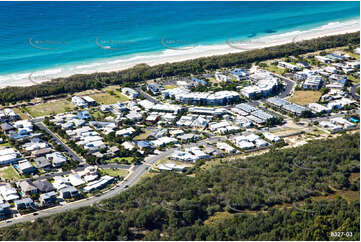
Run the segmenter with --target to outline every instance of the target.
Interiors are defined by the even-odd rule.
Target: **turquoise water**
[[[76,70],[82,71],[82,66],[93,68],[87,64],[119,57],[125,59],[138,54],[144,55],[164,51],[168,49],[181,49],[186,46],[209,45],[222,43],[230,37],[244,40],[272,34],[284,33],[289,31],[310,29],[324,25],[331,22],[341,22],[359,17],[360,9],[359,2],[0,2],[0,76],[17,73],[27,73],[37,70],[49,69],[54,71],[58,68],[77,66]],[[22,77],[13,75],[14,79]],[[95,63],[94,70],[98,67]]]

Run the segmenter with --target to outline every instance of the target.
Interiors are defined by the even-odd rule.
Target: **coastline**
[[[254,38],[246,41],[240,41],[235,38],[228,37],[223,43],[208,45],[202,45],[178,48],[169,48],[159,52],[147,53],[137,53],[132,56],[116,57],[90,63],[85,63],[77,65],[72,65],[54,68],[41,71],[28,72],[24,73],[16,73],[0,76],[0,89],[9,86],[29,86],[41,83],[57,77],[67,77],[76,74],[88,74],[98,72],[107,72],[118,71],[133,67],[138,64],[144,63],[151,66],[166,63],[177,62],[204,57],[233,53],[237,53],[249,50],[268,47],[317,38],[321,37],[355,32],[360,31],[360,19],[341,22],[332,22],[313,29],[298,31],[298,30],[281,33],[272,34],[258,38]]]

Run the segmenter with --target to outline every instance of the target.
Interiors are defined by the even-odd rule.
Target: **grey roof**
[[[48,199],[54,196],[56,197],[56,192],[52,191],[50,192],[44,193],[40,195],[40,199]]]
[[[38,168],[43,168],[51,165],[49,161],[49,160],[44,157],[39,157],[35,159],[34,160]]]
[[[22,180],[24,181],[20,181],[18,184],[23,192],[27,192],[32,191],[37,189],[37,187],[29,180]]]
[[[32,204],[33,202],[34,201],[30,198],[22,198],[24,199],[16,200],[14,202],[15,205],[22,204]]]
[[[59,190],[60,193],[71,192],[69,193],[78,192],[78,190],[73,186],[69,186],[67,187],[66,187],[62,189]]]
[[[10,204],[8,203],[1,203],[0,206],[0,211],[6,209],[10,208]]]
[[[36,150],[32,152],[33,154],[34,155],[38,155],[36,156],[40,155],[44,155],[49,153],[52,152],[52,149],[48,148],[41,148],[43,149]]]
[[[37,180],[32,183],[40,190],[38,191],[45,192],[49,192],[55,190],[55,189],[51,183],[49,181],[45,180]]]
[[[2,122],[1,127],[4,131],[12,130],[15,128],[13,126],[8,123],[3,123]]]

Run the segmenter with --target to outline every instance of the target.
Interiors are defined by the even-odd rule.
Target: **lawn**
[[[9,179],[7,180],[12,180],[16,181],[20,179],[20,177],[16,171],[12,166],[8,166],[10,167],[5,167],[0,169],[0,176],[2,180]]]
[[[354,83],[359,83],[360,81],[360,79],[352,75],[347,75],[347,79],[352,81]]]
[[[117,176],[122,177],[126,177],[128,173],[128,170],[122,169],[118,169],[112,168],[114,169],[101,169],[100,172],[101,173],[104,175],[107,175],[115,177]]]
[[[314,103],[318,101],[321,96],[321,92],[317,91],[295,91],[294,95],[290,98],[289,97],[289,101],[293,102],[300,105],[305,105],[310,103]]]
[[[103,120],[107,115],[99,111],[95,111],[97,112],[92,112],[91,115],[95,120]]]
[[[70,101],[63,99],[65,100],[62,100],[51,102],[40,104],[39,104],[32,106],[27,106],[26,109],[33,117],[45,116],[46,115],[62,113],[70,111],[75,107]]]
[[[168,90],[169,89],[173,89],[177,87],[176,85],[164,85],[164,88]]]
[[[109,92],[90,95],[97,103],[102,104],[113,104],[119,102],[117,101],[124,102],[129,100],[129,99],[118,91],[113,91],[109,91]],[[111,92],[114,94],[112,96]]]
[[[150,130],[145,130],[145,132],[140,134],[137,136],[135,136],[133,140],[144,140],[148,138],[148,136],[153,132]]]
[[[108,163],[131,163],[134,159],[134,157],[117,157],[110,160],[105,161]],[[127,162],[122,162],[125,160]]]
[[[277,74],[282,75],[286,72],[286,70],[278,67],[274,65],[268,65],[268,66],[263,69],[265,69],[271,72],[273,72]]]
[[[30,119],[30,118],[26,112],[25,110],[22,110],[18,108],[13,108],[13,111],[18,114],[21,119],[24,120]]]
[[[345,51],[346,53],[354,58],[357,58],[355,59],[360,60],[360,55],[353,52],[347,51]]]

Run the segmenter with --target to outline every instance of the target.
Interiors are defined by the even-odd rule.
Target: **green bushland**
[[[357,193],[360,189],[358,180],[350,179],[351,175],[359,172],[360,142],[359,132],[323,140],[314,140],[303,146],[270,151],[262,155],[226,162],[204,170],[203,162],[198,162],[194,168],[184,173],[163,173],[147,178],[128,190],[111,199],[104,201],[101,206],[87,207],[39,219],[32,222],[17,224],[0,230],[0,238],[4,240],[173,240],[329,240],[334,239],[359,240],[359,201],[337,196],[342,192]],[[220,213],[229,213],[230,216],[211,224],[205,222]],[[351,237],[331,237],[331,232],[346,231],[353,232]],[[336,195],[334,199],[329,200],[330,194]],[[318,201],[312,200],[316,195]]]

